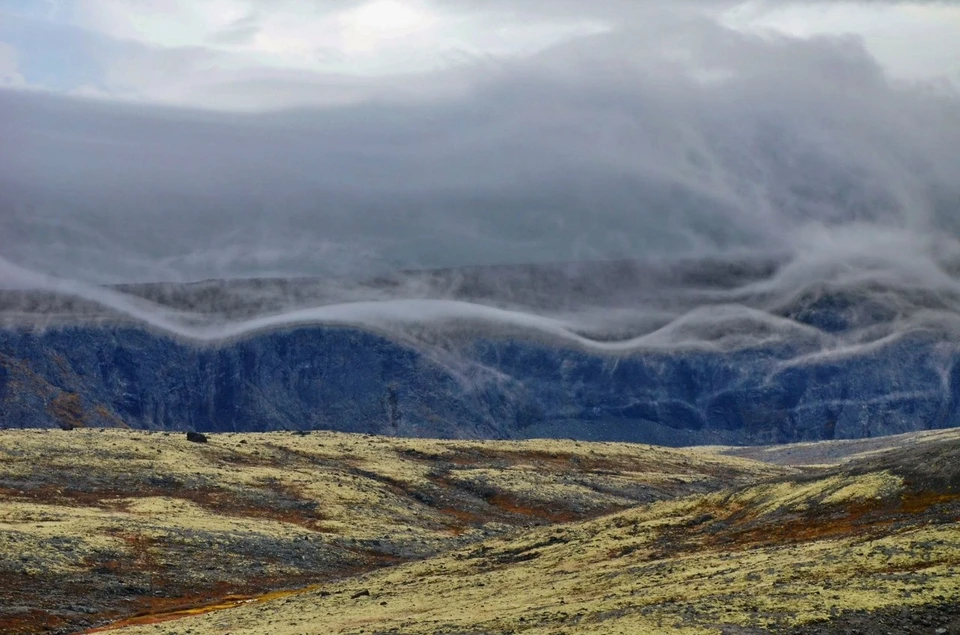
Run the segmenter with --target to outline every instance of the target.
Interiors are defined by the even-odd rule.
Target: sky
[[[0,0],[0,84],[8,87],[42,89],[57,93],[221,109],[261,109],[335,102],[355,93],[351,79],[373,76],[433,73],[472,63],[522,57],[583,36],[662,19],[663,3],[635,0],[489,2],[409,0],[107,0]],[[742,31],[770,31],[805,37],[828,34],[856,36],[893,77],[960,81],[960,4],[948,2],[871,2],[679,0],[670,4],[673,15],[703,16]]]
[[[857,258],[885,249],[904,266],[951,247],[960,229],[960,6],[953,2],[653,0],[369,0],[0,0],[0,265],[0,282],[24,270],[91,283],[262,276],[371,275],[386,270],[508,263],[787,252],[804,261]]]

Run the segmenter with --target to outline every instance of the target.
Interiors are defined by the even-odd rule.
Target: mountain
[[[441,357],[370,332],[347,328],[302,327],[258,335],[216,347],[198,347],[140,328],[104,326],[55,327],[38,333],[12,330],[0,333],[0,426],[6,427],[123,426],[155,430],[250,431],[319,429],[442,438],[514,438],[547,437],[634,441],[678,445],[709,443],[752,444],[863,437],[952,426],[960,420],[960,356],[938,354],[938,340],[922,336],[904,338],[871,353],[838,360],[828,358],[799,365],[784,364],[785,351],[774,349],[721,353],[698,351],[612,357],[532,342],[479,339]]]
[[[513,439],[540,437],[643,442],[674,446],[700,444],[758,444],[858,438],[956,426],[960,421],[960,348],[956,347],[960,297],[891,279],[809,280],[785,286],[784,266],[772,260],[661,265],[624,262],[485,268],[420,272],[349,287],[338,281],[303,279],[136,285],[66,292],[14,291],[0,292],[0,427],[130,427],[149,430],[252,431],[320,429],[414,437]]]

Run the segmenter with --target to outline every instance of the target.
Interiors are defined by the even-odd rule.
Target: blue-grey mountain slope
[[[563,337],[519,323],[496,327],[461,318],[392,328],[298,321],[203,342],[133,320],[83,314],[83,301],[57,296],[60,319],[35,325],[23,316],[58,314],[35,293],[6,294],[6,315],[18,315],[0,333],[0,425],[9,427],[62,426],[128,426],[147,429],[241,431],[321,429],[444,438],[515,438],[546,437],[635,441],[674,445],[711,443],[759,444],[828,439],[853,439],[957,425],[960,420],[960,351],[955,343],[953,298],[896,284],[809,284],[787,297],[743,294],[776,274],[778,264],[755,263],[734,265],[705,264],[659,271],[622,264],[605,264],[607,287],[546,267],[465,273],[430,273],[430,288],[458,306],[508,306],[519,298],[559,316],[565,298],[585,299],[609,319],[605,338],[580,327]],[[279,287],[286,299],[313,282],[261,282],[130,287],[121,291],[180,310],[205,302],[221,318],[254,312],[249,303],[232,304],[225,289]],[[640,295],[667,297],[676,305],[690,292],[723,294],[724,301],[682,310],[658,325]],[[747,298],[735,305],[728,300],[731,292]],[[441,300],[422,300],[432,312]],[[380,280],[377,289],[393,288],[391,281]]]

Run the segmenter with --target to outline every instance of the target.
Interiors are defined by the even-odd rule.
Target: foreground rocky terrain
[[[207,443],[190,443],[182,434],[105,430],[0,432],[0,631],[5,633],[72,632],[104,627],[124,633],[448,633],[647,633],[888,632],[934,633],[936,629],[955,629],[960,598],[960,431],[943,431],[872,440],[766,448],[710,448],[675,450],[647,446],[566,441],[484,442],[410,440],[331,433],[212,434]]]
[[[408,440],[320,432],[212,435],[207,443],[190,443],[183,434],[80,430],[0,431],[0,633],[65,632],[138,613],[148,614],[348,577],[366,571],[423,558],[522,528],[584,519],[648,502],[708,491],[782,473],[783,469],[736,458],[639,446],[545,441],[509,443]]]

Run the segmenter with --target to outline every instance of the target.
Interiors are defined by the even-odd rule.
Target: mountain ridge
[[[327,429],[408,436],[459,438],[573,438],[646,442],[665,445],[756,444],[859,438],[960,425],[960,296],[953,283],[959,264],[947,253],[911,269],[867,254],[862,261],[811,264],[782,256],[650,261],[626,260],[406,271],[367,280],[339,278],[261,279],[89,286],[48,278],[26,280],[37,287],[0,291],[0,426],[123,426],[150,429],[217,431]]]
[[[90,326],[0,331],[0,426],[11,427],[129,426],[147,429],[218,431],[257,431],[283,429],[323,429],[446,438],[577,438],[647,442],[670,445],[713,444],[758,444],[861,437],[956,426],[960,420],[960,353],[942,350],[938,336],[918,334],[903,337],[869,354],[795,364],[784,347],[731,353],[705,352],[649,353],[613,357],[519,340],[479,339],[454,349],[423,349],[356,328],[303,326],[255,335],[218,347],[194,347],[141,328]]]

